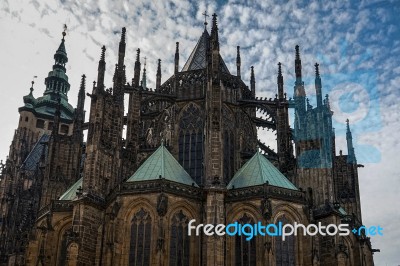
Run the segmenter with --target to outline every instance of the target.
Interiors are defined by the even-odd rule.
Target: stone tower
[[[85,76],[83,76],[78,97],[78,104],[75,110],[68,102],[68,92],[70,88],[65,66],[68,61],[65,45],[65,30],[62,40],[54,56],[55,61],[52,69],[45,80],[45,88],[43,96],[37,98],[33,97],[33,82],[28,95],[23,98],[24,106],[19,108],[20,120],[10,147],[10,152],[5,165],[5,170],[2,174],[0,190],[0,207],[1,213],[0,236],[0,255],[9,254],[9,260],[17,264],[23,263],[27,246],[32,232],[50,230],[50,228],[36,228],[34,224],[39,214],[39,210],[48,205],[55,200],[79,178],[81,169],[81,156],[83,152],[83,133],[85,86]]]

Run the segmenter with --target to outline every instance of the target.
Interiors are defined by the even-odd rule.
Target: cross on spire
[[[33,81],[37,78],[36,74],[34,77],[33,75],[33,78],[31,82],[31,86],[30,90],[31,94],[33,90],[33,86],[35,82]]]
[[[65,23],[63,29],[64,29],[62,33],[63,37],[63,41],[66,34],[67,29],[67,25]]]
[[[202,14],[204,17],[204,24],[206,29],[207,23],[208,25],[207,21],[207,17],[209,17],[209,14],[208,16],[207,11],[203,12]]]

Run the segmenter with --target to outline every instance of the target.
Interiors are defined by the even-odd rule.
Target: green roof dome
[[[262,185],[268,182],[269,185],[290,189],[297,190],[297,188],[264,156],[258,152],[242,166],[229,183],[227,187],[228,189],[249,187],[253,186]]]
[[[163,144],[139,167],[139,169],[126,181],[129,182],[142,181],[159,179],[161,175],[161,177],[166,179],[172,181],[188,185],[193,185],[197,187],[199,186],[196,183],[179,163],[167,149]]]

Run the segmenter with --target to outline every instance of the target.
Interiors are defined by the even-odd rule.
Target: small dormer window
[[[40,119],[38,119],[36,123],[36,128],[38,128],[43,129],[44,127],[44,120]]]
[[[69,126],[67,125],[61,125],[60,129],[60,133],[63,134],[68,134],[69,130]]]

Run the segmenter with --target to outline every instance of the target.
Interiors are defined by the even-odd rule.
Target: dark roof
[[[192,70],[205,69],[207,65],[206,66],[207,62],[206,53],[209,46],[209,39],[210,35],[205,29],[202,35],[198,41],[196,45],[184,66],[182,70],[183,71],[188,71]],[[220,55],[220,70],[225,73],[230,73],[224,61]]]
[[[47,153],[48,151],[46,142],[47,143],[51,135],[43,134],[39,139],[27,157],[23,163],[21,167],[22,170],[32,171],[36,170],[42,156],[43,154],[46,158],[47,157]]]

